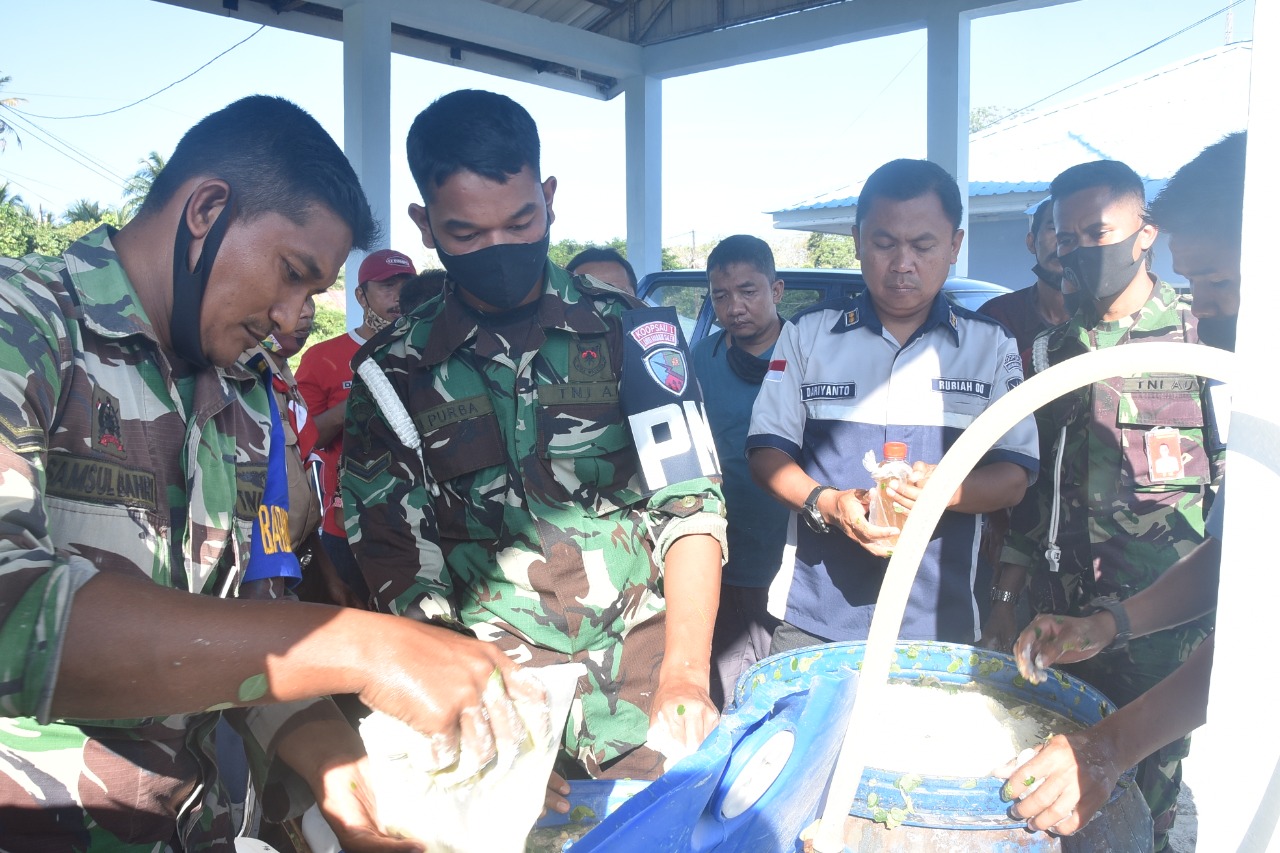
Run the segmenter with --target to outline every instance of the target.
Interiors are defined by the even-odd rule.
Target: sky
[[[150,150],[168,155],[184,131],[206,114],[242,96],[261,92],[287,97],[311,112],[341,144],[343,131],[341,43],[257,25],[146,0],[0,0],[0,18],[7,32],[0,73],[11,78],[0,97],[20,97],[26,115],[10,116],[23,140],[0,153],[0,177],[30,205],[60,213],[81,197],[116,207],[124,182]],[[925,154],[925,34],[921,31],[663,81],[663,245],[702,244],[736,232],[776,238],[768,213],[826,195],[841,196],[887,159]],[[1065,100],[1251,35],[1254,0],[1245,0],[1224,13],[1079,85],[1072,85],[1226,7],[1234,0],[1077,0],[1060,6],[977,19],[971,28],[971,107],[1019,108],[1053,95],[1045,104]],[[436,97],[458,88],[486,88],[509,95],[529,109],[542,133],[542,173],[559,179],[552,238],[597,242],[625,236],[623,96],[603,101],[398,55],[392,60],[392,155],[391,244],[420,260],[427,256],[405,211],[416,198],[401,145],[413,117]],[[183,82],[173,84],[247,37],[251,37]]]

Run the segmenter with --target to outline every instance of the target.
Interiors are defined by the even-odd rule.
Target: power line
[[[86,153],[35,124],[24,118],[20,127],[26,133],[47,145],[56,152],[102,178],[122,186],[125,179],[111,171],[110,167],[96,160]],[[13,112],[12,108],[0,106],[1,109]]]
[[[1062,93],[1098,76],[1203,24],[1241,4],[1245,0],[1234,0],[1226,6],[1195,22],[1147,46],[1112,64],[1031,103],[1006,114],[972,131],[976,133],[987,129],[1001,122],[1019,115],[1036,106]]]
[[[142,98],[120,107],[100,113],[66,116],[41,115],[11,108],[14,112],[18,112],[27,117],[52,120],[64,120],[100,117],[123,111],[151,99],[181,83],[189,79],[219,59],[245,43],[260,33],[266,28],[265,24],[243,39],[229,47],[213,57],[185,76]]]

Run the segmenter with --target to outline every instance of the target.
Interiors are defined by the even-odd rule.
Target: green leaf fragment
[[[585,805],[580,804],[573,808],[569,816],[572,821],[577,822],[594,819],[597,816],[593,809]]]
[[[677,715],[684,715],[686,712],[686,708],[683,704],[679,704],[676,709]]]

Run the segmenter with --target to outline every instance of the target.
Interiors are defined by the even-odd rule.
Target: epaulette
[[[627,303],[628,308],[642,308],[648,306],[645,302],[634,295],[614,285],[586,274],[571,274],[579,291],[589,296],[619,299]]]
[[[790,317],[791,322],[797,322],[803,317],[810,314],[817,313],[827,310],[835,310],[842,314],[852,309],[858,295],[852,296],[837,296],[811,304]]]

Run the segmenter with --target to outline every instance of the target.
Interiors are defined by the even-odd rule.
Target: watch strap
[[[1116,630],[1114,640],[1102,651],[1112,652],[1124,649],[1132,637],[1131,624],[1127,613],[1122,602],[1114,595],[1096,597],[1091,603],[1095,613],[1105,610],[1111,614],[1115,622]]]

